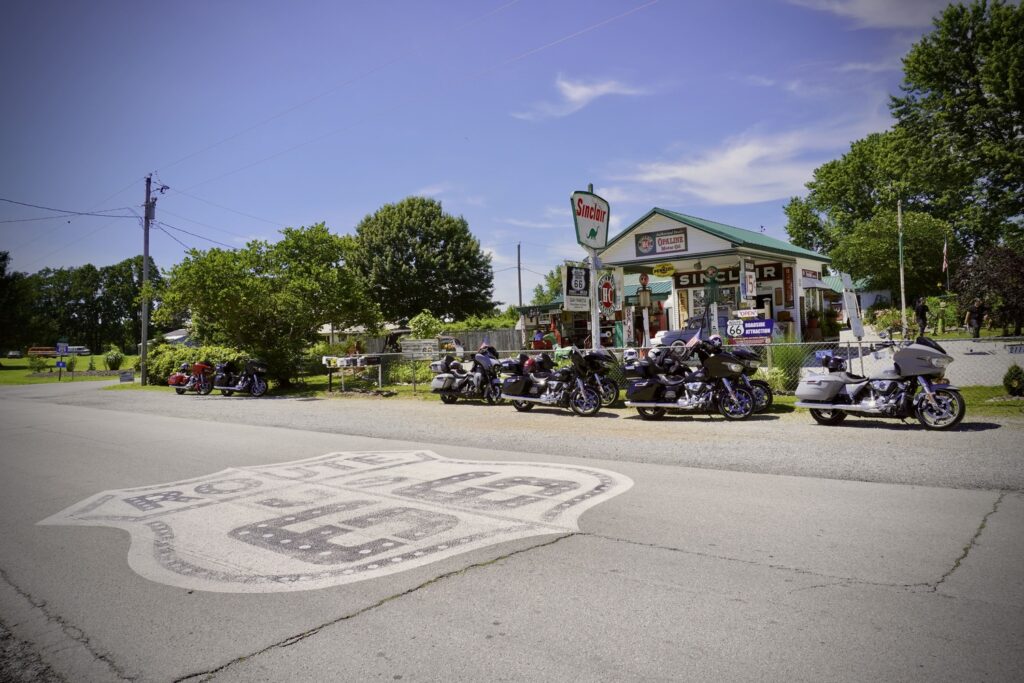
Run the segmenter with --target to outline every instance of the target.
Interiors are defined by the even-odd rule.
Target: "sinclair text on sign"
[[[604,249],[607,243],[610,208],[608,202],[602,198],[592,193],[583,191],[577,191],[572,194],[571,201],[578,243],[591,249],[598,250]]]

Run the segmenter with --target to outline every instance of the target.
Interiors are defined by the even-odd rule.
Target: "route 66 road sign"
[[[577,520],[586,509],[628,490],[633,482],[623,475],[595,468],[543,463],[489,462],[449,459],[428,451],[342,452],[274,465],[232,468],[197,479],[99,493],[38,523],[45,525],[112,526],[132,535],[128,561],[133,570],[151,580],[185,588],[219,592],[257,593],[316,589],[380,577],[514,539],[578,531]]]

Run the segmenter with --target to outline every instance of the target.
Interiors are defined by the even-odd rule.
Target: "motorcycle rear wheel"
[[[925,428],[933,430],[944,430],[949,429],[960,423],[964,416],[966,409],[964,400],[958,391],[943,389],[933,391],[938,405],[938,410],[925,398],[918,407],[917,414],[918,419]]]
[[[847,418],[848,414],[842,411],[836,410],[820,410],[812,409],[809,411],[812,418],[818,423],[824,425],[837,425]]]
[[[518,401],[512,400],[512,404],[515,409],[520,412],[528,412],[533,409],[535,404],[531,402],[522,401]]]
[[[186,390],[184,389],[179,387],[175,387],[175,391],[178,395],[182,395],[185,394]]]
[[[755,402],[753,397],[749,391],[744,388],[738,387],[733,388],[734,399],[728,392],[723,392],[718,401],[719,412],[728,420],[743,420],[748,418],[754,411]]]
[[[456,403],[458,399],[458,397],[452,394],[448,394],[442,393],[440,395],[440,399],[444,404],[449,405]]]
[[[654,408],[636,408],[641,419],[648,420],[660,420],[665,416],[667,412],[665,408],[656,407]]]
[[[592,388],[585,386],[582,390],[577,388],[573,390],[569,397],[569,402],[571,410],[576,414],[580,416],[591,416],[596,414],[600,409],[602,405],[602,399],[600,394]]]

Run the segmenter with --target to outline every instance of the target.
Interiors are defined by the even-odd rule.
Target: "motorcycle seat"
[[[677,386],[688,381],[686,377],[674,375],[659,375],[659,382],[667,386]]]
[[[535,373],[531,373],[530,376],[531,380],[538,384],[545,384],[552,374],[549,372],[537,372]]]
[[[866,377],[843,371],[845,372],[831,373],[833,376],[839,378],[843,383],[848,384],[860,383],[868,380]]]

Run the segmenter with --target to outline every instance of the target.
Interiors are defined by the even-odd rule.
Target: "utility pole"
[[[141,343],[140,356],[140,370],[142,386],[147,384],[147,356],[149,313],[148,287],[149,271],[149,236],[150,222],[155,218],[155,207],[156,199],[151,197],[151,190],[152,174],[146,176],[146,191],[144,221],[144,241],[142,275]]]
[[[897,206],[898,230],[899,262],[900,280],[902,333],[905,340],[908,333],[905,290],[904,269],[903,240],[902,211],[902,202],[899,198]]]
[[[517,267],[518,289],[518,294],[519,308],[521,309],[523,305],[521,277],[521,243],[517,242]]]

